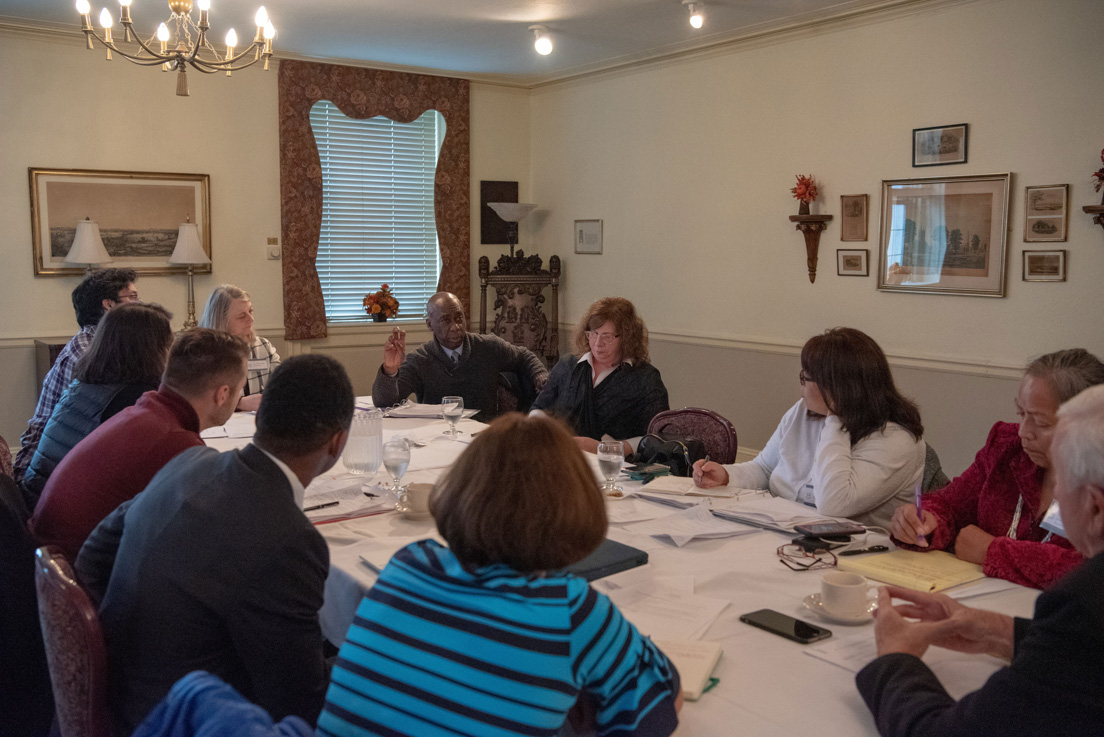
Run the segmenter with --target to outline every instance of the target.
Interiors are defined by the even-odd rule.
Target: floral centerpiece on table
[[[367,314],[377,321],[384,321],[388,318],[397,316],[399,308],[399,303],[386,283],[381,285],[381,289],[364,297],[363,306]]]
[[[1091,174],[1091,178],[1093,181],[1094,191],[1100,191],[1103,186],[1104,188],[1104,165],[1101,168]],[[1101,160],[1104,164],[1104,149],[1101,150]],[[1104,200],[1102,200],[1102,204],[1104,204]]]

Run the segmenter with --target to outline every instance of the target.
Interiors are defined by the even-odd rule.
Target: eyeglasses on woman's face
[[[812,383],[816,383],[814,379],[803,370],[800,369],[798,379],[799,377],[799,382],[803,387],[807,382]]]
[[[590,343],[600,346],[604,346],[610,344],[619,338],[617,334],[609,332],[585,331],[585,335]]]

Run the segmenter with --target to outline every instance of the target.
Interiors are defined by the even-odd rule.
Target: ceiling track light
[[[688,7],[690,15],[689,20],[691,26],[696,29],[702,28],[704,21],[704,15],[702,9],[703,3],[689,0],[682,0],[682,4]]]
[[[535,37],[534,47],[538,54],[547,56],[553,51],[553,43],[548,33],[548,29],[542,25],[532,25],[528,29],[533,32]]]

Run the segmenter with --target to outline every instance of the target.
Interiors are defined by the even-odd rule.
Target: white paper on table
[[[643,491],[683,496],[700,496],[722,498],[733,498],[737,494],[736,490],[723,487],[707,489],[697,487],[692,478],[665,475],[656,477],[643,485]]]
[[[374,409],[374,402],[371,396],[359,396],[355,398],[355,408],[365,410]]]
[[[642,566],[625,571],[613,576],[605,577],[591,583],[592,587],[608,595],[614,592],[639,587],[660,587],[665,590],[678,591],[686,595],[692,595],[694,591],[694,580],[692,576],[656,575],[650,567]]]
[[[618,607],[626,618],[635,625],[640,632],[653,638],[698,640],[728,605],[729,601],[694,595],[688,595],[683,591],[654,585],[650,586],[643,585],[609,593],[610,598]]]
[[[986,577],[982,579],[943,590],[941,593],[958,600],[991,594],[1018,588],[1018,584],[999,578]]]
[[[667,510],[639,499],[633,498],[630,494],[620,499],[607,500],[606,509],[610,524],[626,524],[654,519],[662,515],[667,514]]]
[[[225,426],[214,426],[201,431],[200,436],[203,439],[227,438],[228,434]]]
[[[443,419],[443,412],[441,403],[432,404],[428,403],[418,403],[406,401],[385,411],[385,417]],[[469,418],[479,413],[480,409],[464,408],[462,418]]]
[[[680,548],[696,537],[711,538],[738,536],[753,533],[754,529],[714,517],[707,504],[699,504],[674,514],[635,524],[630,529],[634,533],[669,537]]]
[[[364,496],[359,485],[352,488],[344,488],[312,495],[304,505],[304,514],[313,524],[332,519],[339,519],[389,511],[395,508],[394,499],[383,496],[377,497]],[[315,505],[326,504],[337,501],[337,504],[312,511],[306,511]]]
[[[377,496],[381,493],[375,485],[369,486],[369,481],[376,477],[372,475],[357,475],[349,473],[334,474],[330,473],[324,473],[314,478],[305,490],[305,498],[309,499],[316,495],[340,490],[353,489],[363,492],[368,492]],[[304,506],[311,506],[309,503]]]
[[[792,532],[794,525],[820,520],[832,519],[824,515],[817,513],[815,509],[793,501],[768,495],[747,496],[737,492],[736,500],[713,502],[713,509],[724,512],[730,512],[758,523],[782,528]]]
[[[356,544],[355,549],[361,561],[376,573],[380,573],[394,554],[411,543],[426,539],[427,536],[411,537],[368,538]],[[444,545],[443,539],[436,535],[429,536]],[[352,551],[352,546],[345,551]]]
[[[877,654],[875,639],[871,631],[864,632],[850,637],[838,638],[833,637],[821,643],[810,646],[804,649],[806,654],[842,668],[851,672],[856,673],[876,658]]]

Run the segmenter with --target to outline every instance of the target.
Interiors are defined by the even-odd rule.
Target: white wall
[[[358,392],[368,393],[389,327],[341,328],[325,340],[286,345],[283,339],[281,262],[265,259],[266,237],[280,237],[279,159],[276,68],[266,73],[254,68],[226,77],[189,74],[191,97],[175,96],[175,77],[118,60],[106,62],[101,51],[87,51],[80,36],[60,38],[0,31],[0,223],[0,367],[0,433],[14,445],[34,409],[36,393],[32,340],[68,338],[77,330],[69,296],[79,277],[33,277],[28,167],[74,168],[207,173],[211,179],[213,274],[194,279],[199,309],[213,285],[230,281],[245,287],[254,299],[258,331],[275,341],[282,355],[315,351],[331,353],[346,363]],[[471,97],[472,142],[472,293],[479,294],[475,265],[479,254],[496,255],[500,247],[478,247],[478,179],[526,179],[528,172],[528,92],[473,83]],[[161,302],[175,313],[174,326],[182,325],[185,315],[185,278],[145,276],[137,284],[144,300]],[[413,324],[412,343],[425,340],[424,325]]]
[[[765,391],[744,381],[784,354],[787,387],[797,373],[796,350],[812,333],[847,324],[869,332],[897,364],[946,372],[945,380],[915,382],[927,423],[948,428],[941,444],[955,447],[955,471],[971,458],[993,419],[1009,419],[1016,371],[1030,356],[1077,344],[1103,356],[1104,235],[1079,208],[1100,202],[1087,181],[1100,159],[1104,105],[1097,76],[1104,19],[1098,0],[992,0],[893,13],[689,57],[539,88],[532,93],[531,154],[534,198],[549,214],[535,235],[542,251],[560,253],[565,262],[564,320],[574,320],[594,298],[613,293],[628,297],[640,308],[656,341],[678,340],[656,354],[675,402],[726,404],[738,416],[759,417],[740,444],[761,447],[780,412],[794,400],[795,390]],[[1003,299],[876,292],[880,183],[885,178],[1013,172],[1006,295]],[[1069,282],[1059,284],[1021,282],[1021,251],[1051,245],[1022,243],[1023,186],[1069,182],[1071,186],[1069,242],[1052,246],[1069,250]],[[807,280],[803,239],[786,218],[798,209],[789,192],[796,173],[816,175],[821,189],[820,211],[837,216],[822,237],[816,284]],[[969,122],[969,162],[963,165],[913,169],[910,164],[912,128]],[[870,241],[840,243],[839,194],[870,193]],[[604,220],[605,252],[600,257],[572,254],[572,222],[585,217]],[[835,250],[841,248],[870,248],[870,278],[836,277]],[[997,375],[1002,399],[980,407],[967,402],[976,376]],[[700,388],[717,384],[718,369],[733,389],[707,396]],[[732,355],[685,348],[687,335],[693,347],[721,347]],[[748,375],[722,373],[749,360]],[[982,414],[952,418],[964,405]],[[955,433],[957,420],[971,427]]]

